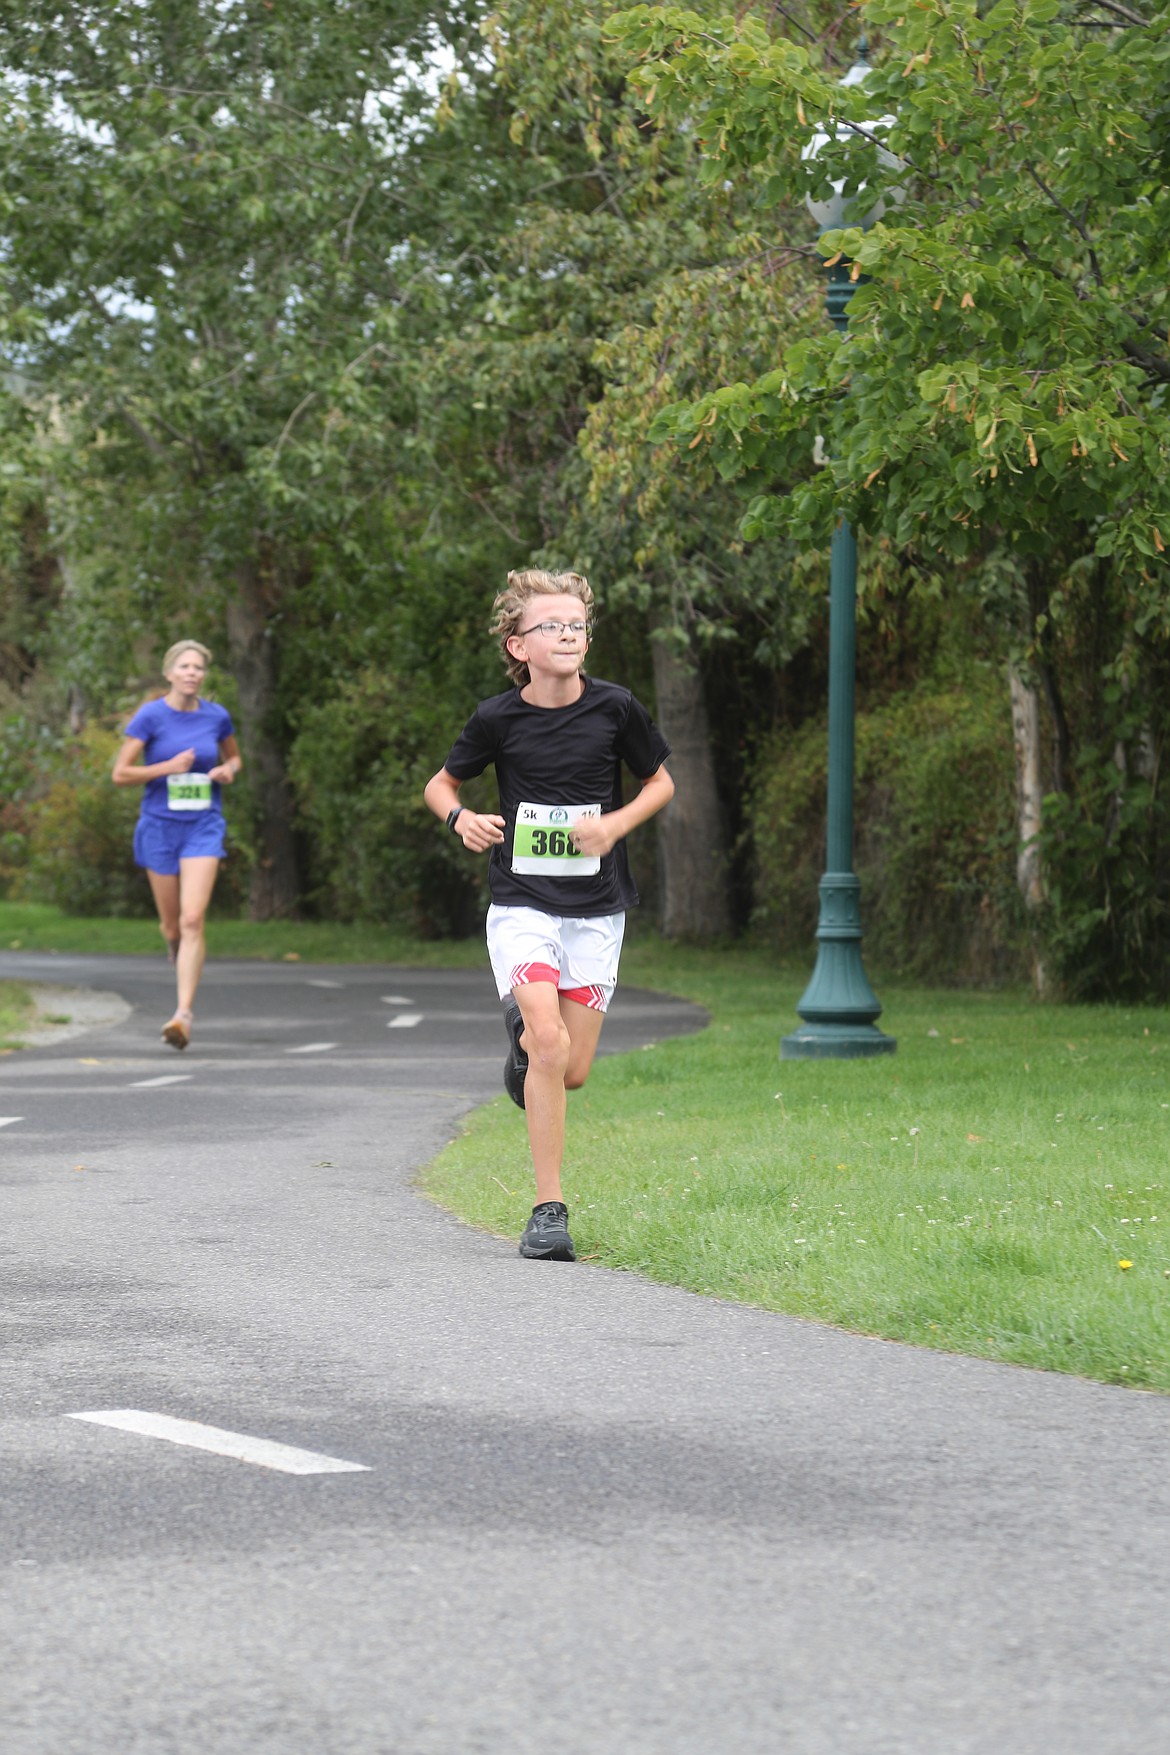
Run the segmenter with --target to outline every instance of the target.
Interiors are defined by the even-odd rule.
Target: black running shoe
[[[524,1028],[523,1018],[519,1007],[513,1000],[505,1010],[505,1022],[510,1040],[510,1048],[504,1071],[504,1086],[511,1099],[520,1109],[525,1109],[525,1080],[529,1062],[527,1053],[521,1049],[519,1040]]]
[[[576,1261],[575,1251],[567,1226],[567,1207],[561,1202],[551,1201],[537,1205],[534,1209],[519,1243],[519,1254],[529,1259]]]

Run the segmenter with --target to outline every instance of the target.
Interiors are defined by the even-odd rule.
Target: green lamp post
[[[829,710],[826,867],[819,885],[818,951],[813,974],[797,1008],[801,1024],[781,1039],[780,1058],[857,1058],[895,1051],[896,1041],[875,1026],[882,1009],[866,975],[861,957],[860,883],[853,871],[853,819],[857,543],[847,519],[839,519],[831,546]],[[828,271],[827,308],[830,319],[844,337],[848,326],[846,307],[854,290],[848,261],[838,260]],[[855,198],[845,199],[843,181],[834,184],[831,199],[807,202],[823,233],[843,226]],[[862,84],[869,70],[863,45],[857,62],[841,82],[846,85]],[[829,136],[820,133],[807,146],[804,157],[814,158]],[[859,223],[869,225],[881,214],[880,204]],[[848,124],[841,125],[839,139],[849,136]]]

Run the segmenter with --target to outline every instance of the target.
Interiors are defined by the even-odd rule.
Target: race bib
[[[521,802],[518,808],[513,843],[512,871],[521,874],[560,877],[593,875],[600,871],[601,855],[585,855],[576,851],[569,836],[570,826],[584,816],[601,816],[601,805],[553,806]]]
[[[211,809],[212,799],[212,783],[209,775],[198,772],[189,772],[181,775],[175,774],[167,775],[168,810],[173,811],[207,811]]]

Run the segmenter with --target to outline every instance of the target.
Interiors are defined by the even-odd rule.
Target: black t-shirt
[[[491,850],[488,884],[495,904],[527,906],[562,916],[590,916],[616,913],[637,904],[639,898],[630,873],[624,841],[619,841],[593,874],[545,876],[543,872],[516,872],[512,867],[514,837],[520,805],[560,808],[596,805],[605,813],[621,807],[621,763],[625,762],[640,781],[650,778],[670,755],[669,746],[644,707],[627,688],[584,676],[584,690],[575,704],[547,709],[525,702],[518,687],[479,703],[443,764],[452,777],[462,782],[495,765],[500,814],[505,818],[504,842]]]

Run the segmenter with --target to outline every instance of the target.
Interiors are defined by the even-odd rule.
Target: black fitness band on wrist
[[[457,833],[456,827],[456,823],[459,816],[466,807],[457,806],[446,816],[446,824],[449,830],[453,833]]]

